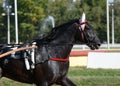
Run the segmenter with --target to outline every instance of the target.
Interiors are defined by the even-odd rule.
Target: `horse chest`
[[[56,81],[60,79],[65,75],[66,75],[67,72],[69,67],[69,62],[61,62],[53,61],[49,61],[48,64],[48,69],[47,73],[49,78],[52,78],[50,80],[55,82]]]

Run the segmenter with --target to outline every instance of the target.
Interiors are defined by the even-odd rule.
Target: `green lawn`
[[[104,70],[106,69],[88,69],[84,67],[73,67],[75,68],[70,68],[69,74],[72,81],[76,83],[77,86],[120,86],[120,70],[116,70],[108,69]]]
[[[88,69],[84,67],[71,67],[69,71],[69,76],[74,83],[78,86],[120,86],[120,70],[117,70],[113,69],[115,70],[109,69],[104,70],[106,69]],[[15,81],[4,78],[3,77],[0,81],[0,86],[34,86],[36,85],[22,84],[24,83],[15,82]]]

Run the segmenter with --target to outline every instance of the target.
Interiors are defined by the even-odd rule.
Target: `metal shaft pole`
[[[14,0],[14,5],[15,9],[14,7],[15,11],[15,34],[16,40],[16,44],[18,44],[18,22],[17,9],[17,0]]]
[[[114,12],[113,3],[112,6],[112,45],[114,45]]]
[[[107,10],[106,8],[107,12],[106,14],[108,15],[106,15],[107,19],[107,46],[108,50],[110,47],[109,46],[110,42],[109,37],[109,4],[108,0],[106,0],[106,6]]]
[[[7,41],[9,45],[10,43],[10,10],[8,5],[7,12],[7,25],[8,23],[7,30],[7,37],[8,35],[7,40],[9,41]]]

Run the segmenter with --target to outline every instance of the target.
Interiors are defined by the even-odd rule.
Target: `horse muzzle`
[[[99,49],[101,45],[100,43],[98,44],[88,44],[88,46],[89,46],[91,50]]]

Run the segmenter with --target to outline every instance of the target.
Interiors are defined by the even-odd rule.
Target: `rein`
[[[28,47],[20,48],[13,50],[9,51],[0,55],[0,58],[4,57],[11,54],[12,53],[20,51],[25,50],[36,48],[38,47],[36,46],[32,46]]]

